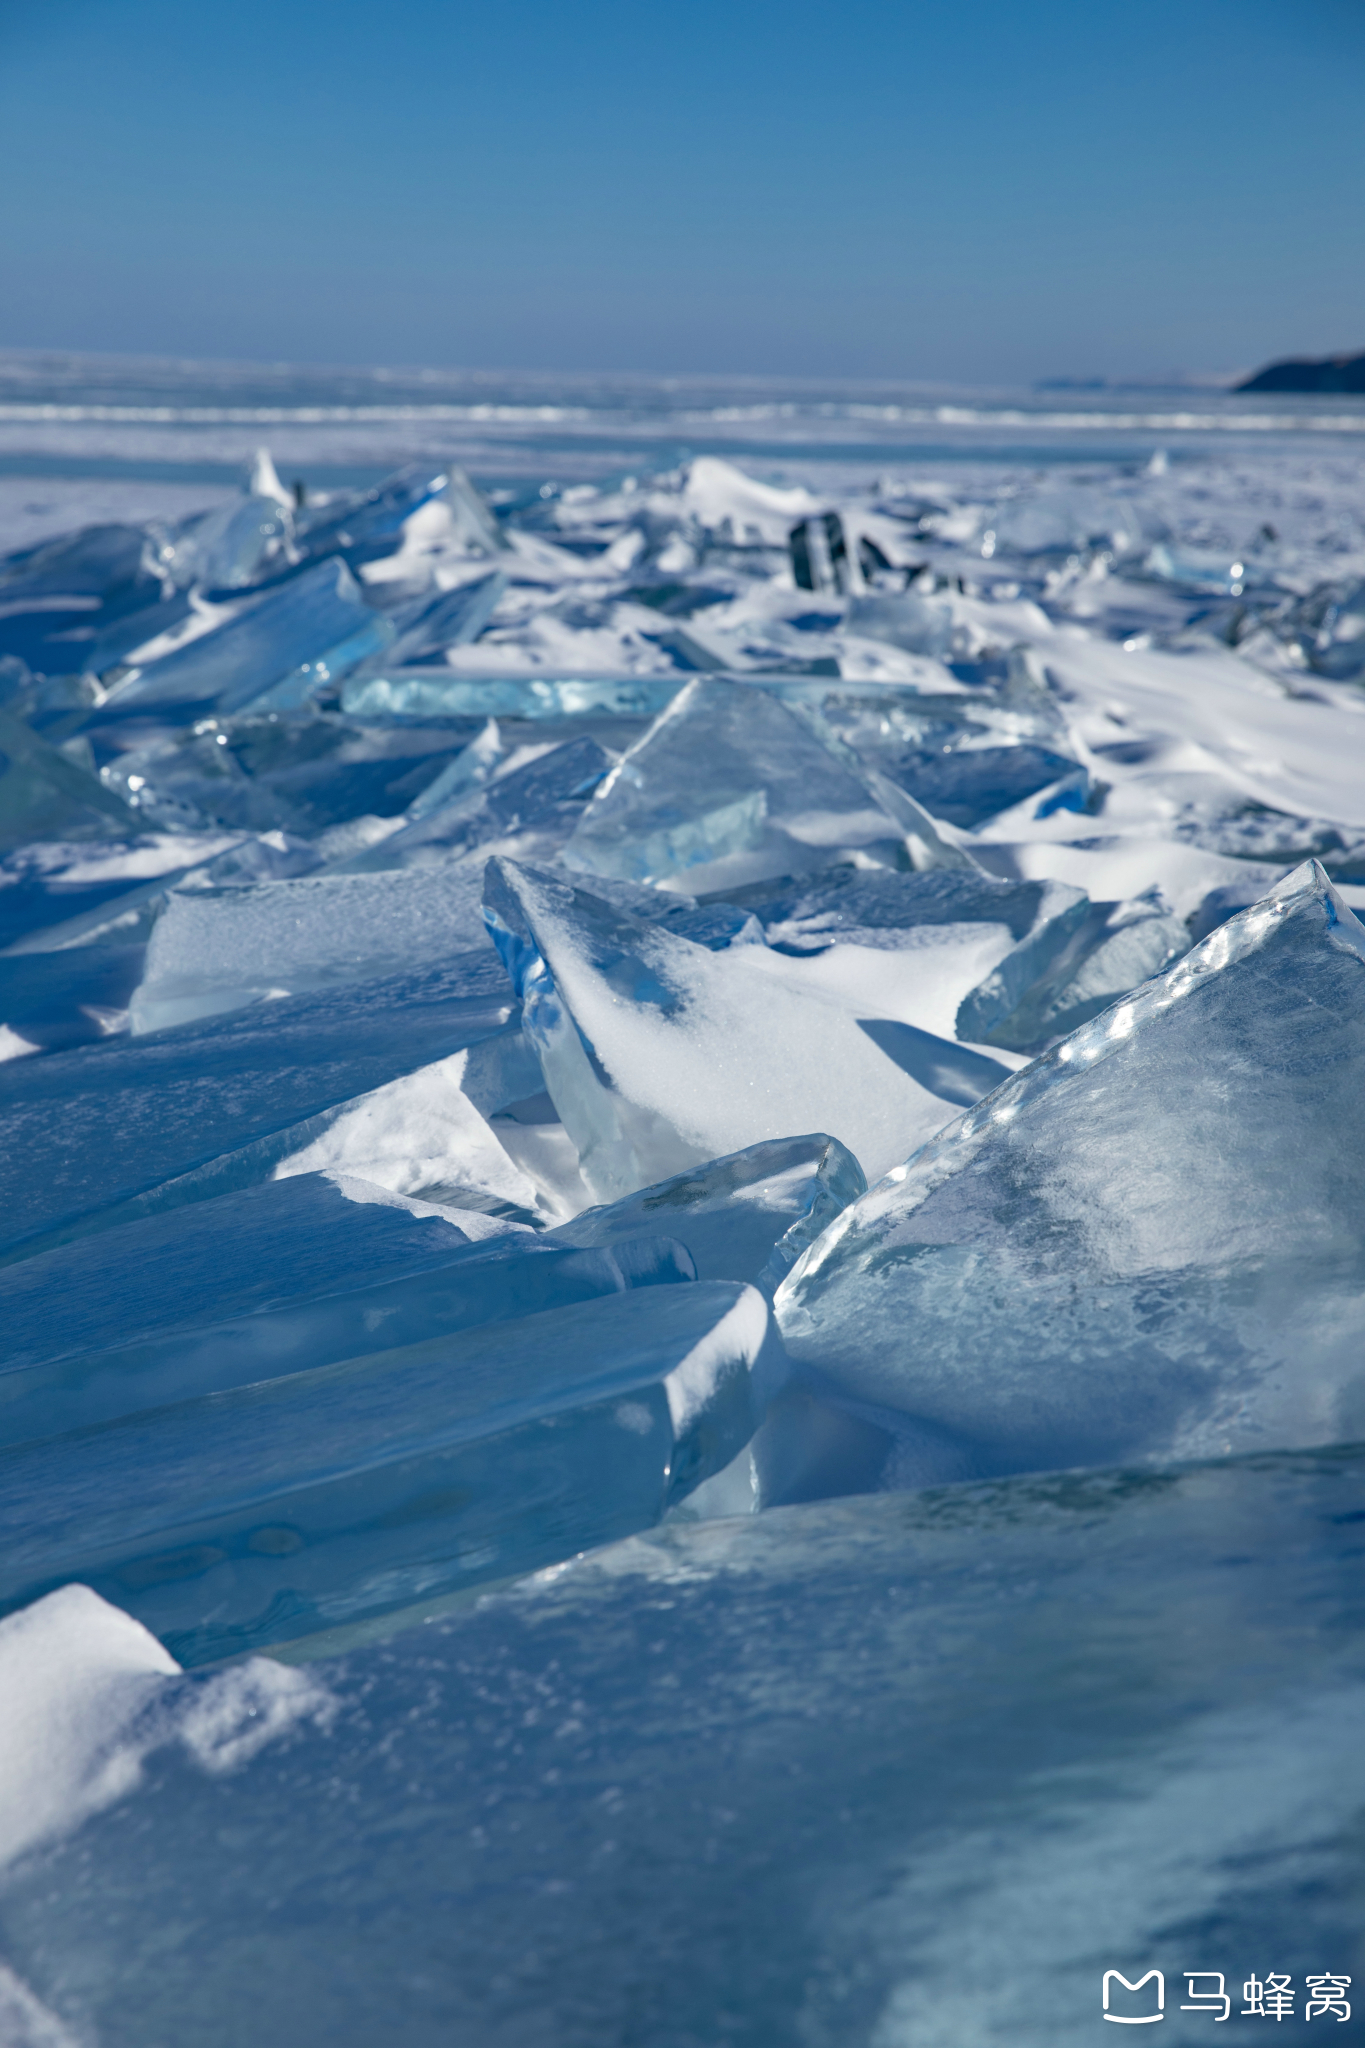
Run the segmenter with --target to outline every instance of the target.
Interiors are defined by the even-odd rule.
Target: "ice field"
[[[1180,2042],[1217,2023],[1195,1992],[1285,1973],[1363,1986],[1361,1527],[1365,1526],[1365,404],[1212,392],[1018,395],[0,359],[0,2043],[908,2048],[1092,2040],[1107,2017],[1166,2023]]]

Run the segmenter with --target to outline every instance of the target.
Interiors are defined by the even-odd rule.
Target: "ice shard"
[[[144,973],[132,1001],[132,1030],[147,1032],[240,1008],[255,1001],[399,974],[410,961],[481,949],[487,943],[481,913],[481,877],[444,866],[366,874],[309,877],[244,886],[174,890],[151,935]]]
[[[1158,889],[1126,903],[1085,905],[1065,944],[1033,979],[997,977],[965,999],[959,1014],[960,1035],[986,1043],[1027,1052],[1038,1051],[1091,1019],[1121,995],[1168,968],[1190,947],[1189,925],[1171,912]],[[1254,885],[1246,894],[1259,894]]]
[[[139,822],[124,800],[89,772],[32,731],[23,721],[0,707],[0,847],[9,850],[46,837],[68,841],[107,839],[119,832],[131,837]]]
[[[452,477],[450,467],[418,461],[400,469],[364,493],[343,492],[310,505],[296,521],[296,542],[305,558],[316,560],[339,552],[352,566],[393,553],[399,543],[403,523],[414,513],[449,490]]]
[[[25,1260],[0,1266],[0,1321],[6,1332],[1,1372],[69,1355],[108,1350],[126,1342],[244,1316],[300,1298],[357,1288],[445,1262],[464,1245],[504,1232],[518,1239],[530,1235],[524,1227],[405,1198],[348,1176],[319,1172],[270,1181],[99,1232]]]
[[[144,1620],[183,1663],[198,1663],[559,1559],[650,1524],[742,1449],[783,1369],[763,1298],[753,1289],[717,1281],[632,1289],[186,1401],[0,1453],[0,1605],[10,1609],[75,1578]]]
[[[364,603],[357,583],[342,561],[326,560],[248,602],[225,623],[140,668],[122,675],[113,685],[99,715],[103,721],[151,708],[212,705],[227,715],[267,699],[278,706],[296,705],[388,644],[395,632],[391,622]]]
[[[887,867],[906,865],[902,829],[875,798],[860,773],[845,764],[801,717],[758,687],[701,677],[685,686],[603,784],[565,848],[563,859],[571,869],[666,884],[678,877],[695,893],[727,889],[768,876],[824,869],[844,858]]]
[[[1064,1040],[850,1206],[800,1260],[776,1298],[788,1347],[848,1398],[897,1412],[942,1450],[945,1471],[993,1471],[1217,1455],[1358,1438],[1365,1421],[1361,1339],[1365,1326],[1365,1113],[1356,1079],[1365,1049],[1365,932],[1315,863],[1306,864],[1191,951],[1178,965]]]
[[[504,1031],[515,1007],[499,962],[489,952],[351,989],[320,990],[142,1038],[121,1037],[0,1065],[0,1109],[8,1139],[0,1155],[0,1244],[33,1249],[135,1215],[266,1179],[301,1125],[327,1128],[360,1097]],[[341,1164],[339,1160],[319,1158],[303,1171]]]
[[[652,1235],[622,1241],[614,1250],[545,1244],[527,1232],[506,1231],[481,1244],[451,1245],[437,1264],[407,1265],[397,1276],[310,1293],[288,1303],[94,1349],[77,1349],[46,1359],[0,1369],[0,1447],[93,1427],[127,1416],[369,1355],[379,1334],[388,1352],[468,1329],[507,1321],[646,1285],[675,1285],[696,1278],[691,1258],[676,1241]],[[364,1186],[335,1177],[340,1189]]]
[[[438,658],[446,649],[470,644],[484,630],[507,587],[507,577],[502,571],[496,571],[430,597],[417,600],[394,617],[398,635],[383,657],[387,666],[400,667]]]
[[[422,803],[407,824],[345,865],[354,872],[446,862],[476,854],[508,853],[527,860],[553,859],[580,821],[585,804],[610,768],[610,758],[594,738],[584,734],[518,765],[509,761],[503,772],[456,789],[444,803]]]
[[[888,1033],[879,1027],[900,1023],[858,1000],[867,990],[819,983],[807,962],[789,960],[764,945],[731,945],[717,953],[657,924],[647,924],[553,877],[500,858],[489,863],[484,901],[489,925],[524,1005],[524,1028],[538,1055],[548,1091],[578,1149],[582,1176],[599,1201],[610,1201],[739,1149],[815,1126],[841,1139],[871,1177],[881,1173],[945,1122],[965,1088],[973,1100],[1003,1076],[996,1064],[908,1025]]]
[[[290,511],[276,497],[252,492],[238,500],[180,523],[159,550],[161,564],[179,587],[194,585],[211,592],[240,592],[288,568],[295,558],[292,551],[293,520]]]
[[[753,1281],[769,1299],[801,1253],[867,1185],[857,1160],[838,1140],[817,1134],[758,1143],[727,1157],[714,1160],[606,1206],[591,1208],[549,1233],[550,1242],[580,1246],[609,1246],[629,1241],[645,1231],[664,1231],[687,1248],[700,1278]]]

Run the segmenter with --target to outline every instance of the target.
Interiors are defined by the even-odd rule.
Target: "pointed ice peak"
[[[856,1397],[902,1410],[952,1437],[971,1469],[993,1470],[1218,1453],[1359,1436],[1365,1417],[1360,1355],[1365,1264],[1365,932],[1315,861],[1306,862],[1169,970],[1121,1000],[954,1122],[843,1213],[803,1257],[777,1297],[786,1340]]]
[[[818,502],[803,486],[785,487],[763,484],[717,456],[696,457],[688,467],[681,494],[682,509],[707,532],[726,533],[736,542],[761,542],[770,545],[785,545],[788,523],[815,509]]]
[[[251,466],[247,486],[248,494],[271,500],[282,507],[292,510],[294,506],[293,496],[285,490],[279,478],[269,448],[261,447],[256,450]]]

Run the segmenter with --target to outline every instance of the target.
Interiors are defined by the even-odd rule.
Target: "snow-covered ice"
[[[1162,1969],[1177,2041],[1207,2022],[1178,2010],[1182,1971],[1337,1970],[1358,1979],[1359,1455],[1365,1427],[1362,1064],[1365,1059],[1365,414],[1358,405],[1184,393],[981,394],[0,360],[0,1661],[0,2039],[62,2044],[366,2041],[934,2044],[1082,2040],[1101,2020],[1101,1973]]]

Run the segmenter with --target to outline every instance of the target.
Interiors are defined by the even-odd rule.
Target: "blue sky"
[[[1360,0],[1146,0],[1142,6],[1051,1],[693,0],[687,9],[610,0],[369,1],[0,0],[0,345],[319,361],[1019,381],[1048,376],[1222,371],[1288,353],[1365,347],[1365,17]]]

